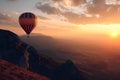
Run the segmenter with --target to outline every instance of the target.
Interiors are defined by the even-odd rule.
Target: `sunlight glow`
[[[67,8],[70,9],[72,8],[71,4],[72,6],[72,2],[69,0],[64,0],[64,4],[65,3]]]
[[[110,33],[111,38],[117,38],[119,35],[119,33],[115,31],[114,31]]]

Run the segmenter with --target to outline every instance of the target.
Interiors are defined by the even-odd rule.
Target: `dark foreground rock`
[[[53,80],[85,80],[83,76],[78,69],[71,60],[69,60],[67,61],[60,66],[55,69],[54,76],[56,77],[53,77]]]
[[[50,80],[48,78],[42,75],[39,75],[35,73],[28,71],[15,65],[3,60],[0,60],[0,80]]]
[[[37,50],[33,47],[27,44],[20,40],[18,36],[15,34],[9,31],[4,30],[0,30],[0,59],[5,60],[12,63],[29,70],[33,72],[37,73],[41,75],[41,74],[48,77],[52,80],[86,80],[83,77],[82,73],[79,71],[73,62],[69,60],[64,63],[59,63],[50,58],[37,53]],[[25,80],[27,80],[26,78]]]

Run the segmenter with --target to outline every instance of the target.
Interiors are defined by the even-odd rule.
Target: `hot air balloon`
[[[22,14],[21,14],[19,18],[19,23],[24,31],[26,32],[28,39],[29,37],[29,36],[32,31],[36,26],[36,21],[37,17],[32,13],[31,12],[27,12]]]

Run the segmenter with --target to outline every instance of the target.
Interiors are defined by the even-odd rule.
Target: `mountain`
[[[33,45],[37,50],[41,50],[46,49],[52,50],[56,48],[56,43],[57,43],[55,39],[49,36],[44,35],[42,34],[34,33],[30,35],[29,39],[25,36],[27,35],[20,36],[21,40],[22,40],[27,43]],[[38,43],[39,43],[39,44],[38,45]],[[48,45],[49,45],[49,46],[48,47]]]
[[[73,62],[71,60],[67,60],[67,61],[58,67],[56,68],[54,73],[55,75],[54,74],[55,78],[54,76],[53,80],[85,80],[85,79],[80,72]]]
[[[50,80],[48,78],[42,75],[39,75],[35,73],[28,71],[25,69],[19,67],[13,64],[3,60],[0,60],[0,80]]]
[[[20,38],[15,34],[9,31],[5,30],[0,30],[0,52],[1,50],[0,55],[0,59],[2,59],[10,62],[17,65],[27,69],[29,68],[29,65],[28,60],[33,59],[29,57],[33,56],[34,56],[35,59],[36,58],[37,61],[38,57],[37,59],[37,52],[33,47],[27,44],[20,40]],[[36,56],[35,56],[33,55],[36,55]]]
[[[10,31],[4,30],[0,30],[0,39],[1,37],[0,42],[0,59],[5,60],[9,62],[19,66],[23,68],[39,74],[41,75],[41,74],[48,77],[49,78],[53,80],[86,80],[83,77],[83,76],[82,72],[78,70],[78,69],[75,65],[71,60],[69,60],[63,63],[56,61],[50,57],[47,56],[42,54],[37,54],[41,52],[39,52],[33,47],[22,41],[17,35]],[[50,42],[50,46],[54,46],[54,42],[52,42],[50,37],[45,37],[45,39],[47,38],[46,44]],[[44,42],[44,37],[42,38]],[[38,41],[38,45],[39,43],[41,41]],[[50,54],[48,50],[47,52]],[[28,40],[31,41],[31,39]]]
[[[63,52],[60,48],[62,47],[58,45],[60,44],[64,44],[63,43],[59,43],[58,40],[52,37],[45,35],[36,33],[32,33],[34,34],[31,34],[29,39],[25,36],[27,35],[24,35],[20,36],[20,39],[26,43],[31,45],[35,47],[34,48],[38,51],[38,54],[43,54],[48,56],[51,57],[57,61],[62,61],[62,62],[68,59],[66,58],[65,54],[69,54],[65,52]]]
[[[34,48],[38,51],[38,54],[43,54],[48,56],[51,57],[57,61],[63,62],[69,59],[74,59],[72,58],[76,55],[72,55],[77,52],[74,52],[79,50],[74,49],[77,47],[76,44],[73,44],[75,43],[69,40],[59,39],[49,36],[38,33],[34,33],[32,34],[31,34],[29,39],[25,36],[27,35],[20,36],[20,39],[26,43],[31,45],[35,47]],[[69,56],[70,55],[72,56]]]

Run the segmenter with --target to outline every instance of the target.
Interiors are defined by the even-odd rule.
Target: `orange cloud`
[[[78,24],[89,24],[98,23],[107,24],[116,23],[120,23],[120,12],[119,8],[120,10],[120,5],[108,5],[106,1],[107,0],[88,0],[90,1],[82,0],[49,0],[46,2],[44,1],[37,4],[37,6],[36,6],[41,12],[46,13],[49,15],[54,15],[63,16],[68,21],[71,23]],[[112,4],[112,1],[111,2]],[[70,7],[72,8],[69,8]]]

